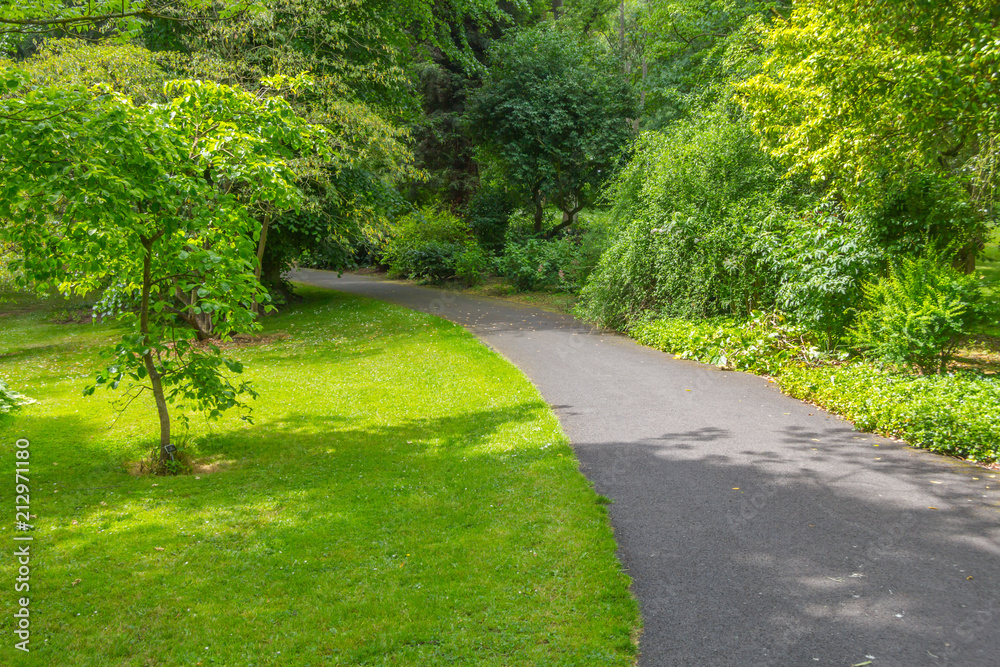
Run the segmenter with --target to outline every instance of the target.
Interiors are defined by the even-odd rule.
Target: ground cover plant
[[[778,379],[780,387],[792,396],[819,404],[851,420],[858,429],[903,439],[910,444],[981,462],[994,463],[1000,458],[1000,380],[997,376],[971,372],[959,372],[947,375],[921,375],[860,363],[842,366],[787,366]]]
[[[51,313],[64,306],[53,301],[7,314],[0,335],[0,376],[39,401],[0,417],[0,459],[12,465],[15,438],[30,439],[34,568],[31,575],[32,651],[18,658],[18,665],[312,665],[321,664],[632,665],[638,613],[618,564],[605,508],[583,477],[553,414],[521,373],[456,326],[430,316],[346,295],[303,288],[304,301],[265,321],[262,339],[224,350],[247,366],[243,376],[259,389],[252,427],[230,415],[212,423],[192,416],[190,431],[175,430],[177,441],[196,466],[191,475],[135,476],[125,470],[156,447],[154,406],[136,403],[119,418],[105,395],[83,396],[81,390],[101,362],[96,351],[120,333],[115,324],[54,324]],[[11,636],[14,597],[3,600],[0,631]],[[13,559],[3,560],[0,576],[13,581]]]

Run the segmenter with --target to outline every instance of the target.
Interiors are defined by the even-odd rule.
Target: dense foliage
[[[740,85],[740,99],[768,150],[798,171],[833,189],[854,204],[880,207],[906,191],[910,213],[943,240],[960,248],[969,269],[982,240],[983,224],[994,216],[996,137],[1000,129],[1000,90],[995,83],[1000,56],[1000,13],[995,2],[972,0],[945,3],[905,0],[833,2],[796,2],[790,16],[771,22],[763,42],[768,55],[760,73]],[[945,217],[935,209],[946,208]]]
[[[781,231],[792,195],[776,163],[757,148],[757,138],[723,109],[675,124],[669,131],[644,133],[635,150],[634,157],[613,184],[611,195],[617,234],[584,292],[586,314],[605,325],[620,328],[649,315],[707,317],[728,314],[746,315],[754,310],[773,306],[780,283],[780,274],[774,270],[764,238]]]
[[[636,113],[634,93],[620,75],[613,61],[589,43],[563,31],[543,28],[516,33],[512,39],[497,44],[491,52],[491,66],[483,88],[476,93],[467,112],[467,121],[485,156],[526,203],[533,203],[536,232],[542,232],[545,204],[550,201],[564,216],[556,231],[574,223],[578,213],[595,200],[600,186],[605,181],[631,136],[629,121]]]
[[[104,86],[89,90],[57,87],[30,88],[24,77],[9,69],[3,81],[10,98],[0,102],[0,136],[8,149],[0,161],[0,239],[18,246],[22,254],[15,267],[22,282],[43,291],[53,287],[63,294],[85,295],[102,290],[104,308],[132,329],[113,350],[111,364],[96,380],[115,389],[123,380],[151,390],[160,413],[161,447],[170,444],[169,403],[181,403],[214,416],[240,404],[239,394],[254,394],[247,383],[234,384],[226,372],[239,373],[242,366],[222,357],[217,347],[200,348],[187,339],[192,328],[199,338],[254,329],[256,304],[266,298],[254,274],[261,228],[249,214],[250,206],[266,205],[275,211],[293,207],[300,199],[294,175],[283,160],[292,150],[309,149],[322,133],[303,122],[279,96],[261,99],[237,89],[205,82],[173,81],[164,88],[168,102],[141,106]]]
[[[630,330],[630,335],[643,344],[672,353],[681,358],[710,363],[724,369],[751,371],[775,376],[788,364],[794,361],[813,361],[821,357],[820,351],[808,341],[806,329],[785,322],[778,314],[754,313],[745,321],[720,318],[697,321],[682,318],[664,319],[637,325]]]
[[[427,207],[397,220],[391,230],[382,255],[383,261],[388,265],[390,274],[427,282],[439,282],[452,278],[458,278],[470,286],[478,283],[487,267],[487,257],[472,236],[465,222],[448,211],[432,207]]]
[[[887,274],[879,280],[865,285],[863,302],[859,304],[861,313],[850,337],[855,346],[887,362],[904,365],[911,364],[926,372],[943,371],[952,354],[964,337],[984,321],[989,312],[975,276],[964,275],[941,261],[939,256],[931,255],[918,258],[904,258],[898,263],[890,264]]]

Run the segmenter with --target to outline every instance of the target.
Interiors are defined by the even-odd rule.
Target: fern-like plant
[[[874,357],[890,363],[919,367],[923,373],[942,372],[958,345],[987,315],[987,308],[975,276],[962,274],[937,255],[932,253],[924,257],[906,258],[889,267],[888,274],[878,281],[864,285],[864,306],[849,337],[854,346]]]

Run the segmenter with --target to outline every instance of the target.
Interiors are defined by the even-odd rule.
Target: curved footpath
[[[357,276],[302,269],[294,280],[385,300],[461,323],[524,371],[555,410],[595,490],[615,501],[609,507],[622,561],[641,605],[645,627],[640,643],[640,666],[825,665],[844,667],[871,662],[872,667],[937,665],[997,667],[1000,655],[1000,474],[852,430],[850,423],[784,395],[762,378],[685,361],[639,345],[624,337],[593,330],[573,318],[507,302]]]

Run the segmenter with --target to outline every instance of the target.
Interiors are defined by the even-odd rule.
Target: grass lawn
[[[288,336],[230,351],[245,363],[259,393],[252,427],[230,416],[213,423],[194,418],[184,447],[201,471],[177,477],[132,476],[126,468],[155,445],[156,423],[151,401],[131,408],[117,422],[106,390],[85,399],[80,392],[101,362],[96,351],[120,334],[113,324],[52,324],[52,309],[65,307],[57,303],[0,317],[0,378],[39,401],[0,420],[0,459],[8,473],[14,469],[14,439],[30,439],[31,512],[36,515],[30,574],[31,653],[14,651],[15,571],[13,558],[0,560],[0,629],[6,640],[0,650],[0,664],[51,666],[158,665],[632,665],[639,614],[618,561],[605,507],[584,478],[555,418],[525,376],[461,328],[430,316],[335,292],[302,288],[306,301],[267,321],[265,333]],[[14,478],[9,473],[0,497],[8,499],[0,536],[8,553],[13,549]]]

